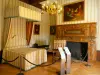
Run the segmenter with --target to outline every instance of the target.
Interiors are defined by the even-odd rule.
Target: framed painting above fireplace
[[[84,1],[80,1],[82,2],[79,2],[67,5],[64,5],[64,14],[63,12],[64,16],[63,14],[63,20],[66,21],[75,21],[84,20]]]

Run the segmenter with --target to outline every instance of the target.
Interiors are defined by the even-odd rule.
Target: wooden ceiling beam
[[[41,5],[40,2],[45,1],[47,0],[19,0],[29,4],[41,9]]]
[[[29,0],[19,0],[21,1],[29,4]]]
[[[44,0],[29,0],[29,3],[32,4],[38,4],[43,1],[46,1]]]

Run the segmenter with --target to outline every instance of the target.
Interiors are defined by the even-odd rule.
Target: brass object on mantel
[[[92,23],[84,23],[76,24],[62,25],[57,25],[56,28],[56,39],[59,40],[64,40],[74,42],[87,42],[88,44],[88,61],[95,60],[96,60],[96,49],[95,45],[96,41],[95,42],[96,34],[96,23],[94,22]]]

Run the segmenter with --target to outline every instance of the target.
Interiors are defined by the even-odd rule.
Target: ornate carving
[[[56,30],[56,39],[58,39],[62,40],[62,39],[67,41],[80,42],[88,42],[88,58],[89,62],[91,60],[96,60],[96,49],[95,42],[96,28],[96,23],[81,23],[83,24],[78,24],[64,25],[59,25],[55,27],[57,27]]]
[[[56,29],[57,30],[56,33],[56,37],[59,38],[63,38],[67,36],[84,36],[84,37],[88,36],[86,37],[91,36],[95,36],[96,26],[95,28],[95,23],[86,23],[82,24],[78,24],[66,25],[58,25]],[[92,34],[91,35],[91,33],[92,33]]]

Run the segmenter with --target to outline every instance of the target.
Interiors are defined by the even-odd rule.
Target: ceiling
[[[41,9],[42,7],[40,3],[41,2],[46,0],[19,0],[21,1],[29,4]]]

